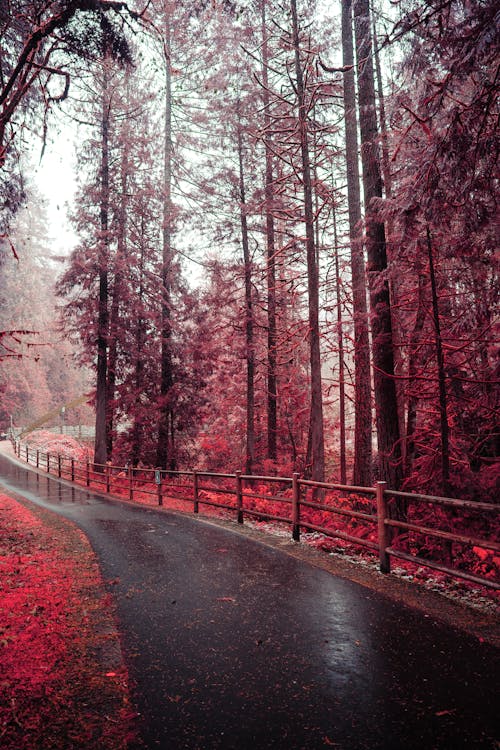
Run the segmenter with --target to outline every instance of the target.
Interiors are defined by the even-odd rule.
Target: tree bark
[[[172,263],[171,233],[172,213],[171,189],[172,171],[172,105],[171,82],[170,25],[169,10],[165,2],[165,30],[164,45],[165,67],[165,102],[163,198],[162,258],[161,279],[161,363],[159,417],[158,428],[157,459],[157,466],[165,470],[169,463],[171,469],[175,469],[175,456],[169,455],[170,423],[173,417],[170,397],[173,381],[171,342],[172,331],[171,320],[171,285]]]
[[[103,57],[103,80],[101,98],[101,176],[100,215],[100,235],[98,254],[99,278],[99,292],[97,338],[97,370],[94,458],[95,464],[104,465],[107,461],[107,353],[109,316],[108,307],[108,302],[109,224],[109,128],[110,106],[108,87],[107,55]]]
[[[398,302],[401,298],[400,288],[402,280],[400,275],[394,267],[395,252],[393,237],[393,219],[385,221],[387,253],[389,265],[391,270],[389,276],[389,286],[391,305],[391,322],[393,333],[394,349],[394,366],[396,375],[400,376],[404,374],[405,367],[401,344],[403,339],[401,320],[399,312],[400,308]],[[383,179],[384,194],[387,199],[392,198],[392,183],[385,103],[380,56],[377,50],[374,59],[377,87],[378,108],[381,140],[381,168]],[[399,430],[401,438],[401,450],[402,466],[406,468],[406,449],[407,445],[405,417],[406,391],[403,379],[397,379],[396,384],[396,392],[398,405]],[[376,49],[378,48],[375,22],[373,19],[373,38]]]
[[[241,123],[238,120],[237,133],[237,139],[239,174],[239,190],[241,231],[244,267],[245,289],[245,345],[246,369],[246,473],[251,474],[253,469],[255,445],[255,397],[254,390],[255,362],[252,295],[251,261],[250,257],[247,218],[245,183],[243,164],[243,143]]]
[[[334,203],[332,207],[333,213],[334,249],[335,254],[336,296],[337,318],[337,334],[339,369],[339,414],[340,436],[340,480],[341,484],[346,485],[347,481],[346,441],[345,387],[345,357],[344,346],[343,323],[341,300],[341,294],[338,242],[336,214],[336,209]]]
[[[365,207],[365,230],[368,265],[372,334],[372,347],[378,450],[381,478],[387,481],[390,488],[399,489],[402,478],[402,471],[397,399],[394,374],[394,358],[389,287],[387,275],[387,256],[384,224],[375,215],[372,203],[373,199],[382,197],[382,183],[378,152],[378,129],[377,124],[370,20],[368,0],[354,0],[355,33],[358,69],[358,92],[360,115],[361,153]]]
[[[312,478],[316,481],[324,481],[325,462],[321,368],[319,322],[319,278],[314,233],[314,220],[307,120],[307,108],[302,67],[300,59],[300,42],[296,0],[291,0],[292,28],[295,57],[295,72],[298,103],[298,113],[304,201],[304,219],[306,231],[306,245],[308,280],[308,304],[310,359],[311,405],[310,413]]]
[[[355,374],[354,403],[355,424],[354,447],[353,484],[360,486],[370,486],[372,481],[372,423],[370,357],[366,290],[367,286],[362,231],[360,188],[360,178],[358,162],[358,143],[355,86],[351,0],[342,0],[342,45],[344,73],[343,82],[343,96],[344,104],[349,226],[354,328],[354,352]]]
[[[143,353],[145,331],[144,330],[144,320],[140,314],[136,322],[135,341],[136,351],[135,356],[134,381],[136,394],[140,394],[143,387],[144,369],[144,351]],[[140,407],[138,412],[134,412],[134,421],[131,439],[131,462],[134,467],[138,465],[141,457],[141,446],[143,434],[143,418],[142,407]],[[144,261],[145,251],[145,223],[144,216],[141,216],[140,223],[141,230],[140,239],[141,244],[139,265],[138,269],[139,273],[139,285],[137,293],[139,303],[142,309],[144,292],[144,279],[145,265]]]
[[[266,243],[267,247],[266,269],[268,326],[267,337],[267,455],[268,459],[275,461],[277,457],[277,357],[276,345],[277,341],[276,324],[276,282],[275,239],[273,207],[274,190],[273,173],[273,158],[270,133],[271,121],[269,109],[270,103],[267,68],[269,59],[266,24],[266,0],[262,0],[261,12],[262,30],[262,69],[264,120],[264,142],[266,167],[265,174]]]
[[[435,334],[436,355],[438,370],[439,398],[440,424],[441,446],[441,478],[442,490],[445,495],[449,494],[450,466],[449,433],[445,367],[444,361],[437,289],[434,260],[431,236],[429,228],[427,226],[426,234],[432,298],[433,319]]]
[[[121,134],[120,201],[118,216],[117,239],[117,248],[114,266],[114,278],[110,316],[107,385],[107,450],[108,456],[112,457],[114,435],[115,397],[118,354],[118,334],[120,323],[120,304],[122,297],[122,287],[123,267],[125,262],[126,248],[129,166],[128,149],[128,124],[124,123]]]

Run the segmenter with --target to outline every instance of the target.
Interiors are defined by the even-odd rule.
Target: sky
[[[53,255],[68,255],[75,245],[77,240],[69,221],[68,212],[72,207],[76,189],[75,168],[75,146],[74,141],[75,135],[71,128],[63,130],[51,140],[47,144],[45,152],[41,161],[38,153],[33,154],[34,169],[33,178],[40,192],[47,202],[48,233],[53,242]]]

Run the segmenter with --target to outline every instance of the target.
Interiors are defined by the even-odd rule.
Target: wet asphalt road
[[[193,518],[118,503],[31,472],[0,456],[0,485],[69,518],[85,531],[100,561],[102,572],[116,603],[124,655],[133,683],[133,695],[140,718],[141,747],[168,750],[318,749],[371,750],[499,748],[498,651],[349,581],[342,580],[268,547]]]

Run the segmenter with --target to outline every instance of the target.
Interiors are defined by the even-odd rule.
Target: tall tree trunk
[[[251,264],[248,233],[245,185],[243,163],[243,144],[241,124],[238,120],[237,138],[239,173],[239,186],[241,233],[244,264],[245,292],[245,341],[246,365],[246,473],[251,475],[254,462],[255,428],[255,399],[254,388],[255,364],[252,293]]]
[[[98,255],[99,277],[99,295],[97,337],[97,365],[96,410],[94,456],[95,463],[100,465],[107,464],[107,439],[106,435],[107,399],[107,353],[109,314],[108,309],[109,219],[110,188],[109,183],[109,131],[110,109],[108,71],[108,59],[104,54],[103,65],[103,78],[101,100],[101,159],[100,236]]]
[[[365,228],[370,296],[375,402],[379,460],[381,477],[386,480],[391,488],[399,489],[402,478],[402,471],[397,399],[394,374],[394,358],[389,287],[387,277],[387,257],[384,224],[374,214],[372,203],[374,198],[382,197],[382,183],[378,153],[378,135],[372,55],[372,43],[368,0],[354,0],[355,33],[358,67],[358,94],[360,114],[361,152],[365,206]]]
[[[124,123],[121,134],[120,199],[118,218],[117,237],[117,248],[114,266],[114,278],[110,316],[107,385],[107,447],[108,457],[112,456],[114,436],[113,432],[114,428],[115,399],[118,352],[118,333],[120,325],[120,305],[122,293],[122,286],[123,268],[125,263],[126,247],[127,215],[129,166],[127,137],[129,129],[128,124]]]
[[[134,379],[135,391],[137,396],[141,393],[144,384],[143,380],[144,376],[144,351],[143,353],[145,331],[144,330],[144,320],[140,314],[136,322],[135,341],[136,351],[135,358]],[[134,413],[134,421],[131,439],[131,460],[132,466],[137,466],[141,457],[141,448],[143,433],[143,421],[142,406],[139,411]],[[137,293],[140,306],[142,307],[144,292],[144,279],[145,231],[145,223],[144,216],[141,216],[140,221],[141,232],[140,237],[141,246],[139,268],[139,285]]]
[[[316,481],[324,481],[325,464],[324,453],[324,437],[321,368],[319,321],[319,277],[314,234],[314,220],[307,120],[308,115],[302,68],[300,57],[300,42],[296,0],[291,0],[290,4],[292,17],[293,44],[295,53],[295,72],[298,103],[298,109],[304,202],[304,217],[306,232],[306,245],[308,280],[308,299],[311,389],[311,409],[310,416],[311,438],[312,478]]]
[[[370,356],[366,291],[367,287],[362,231],[360,188],[360,178],[358,162],[358,145],[355,85],[351,0],[342,0],[342,45],[344,73],[343,83],[348,203],[351,268],[353,297],[355,384],[354,395],[354,409],[355,421],[353,483],[359,486],[370,486],[372,479],[372,422]]]
[[[267,455],[268,459],[275,461],[277,457],[277,354],[276,346],[277,342],[276,323],[276,280],[275,239],[273,205],[274,193],[273,170],[273,156],[271,146],[271,135],[270,101],[268,83],[268,69],[269,58],[266,23],[266,6],[267,0],[262,0],[261,10],[262,32],[262,69],[264,120],[264,141],[266,165],[265,176],[266,243],[267,247],[266,269],[268,322],[267,339]]]
[[[168,3],[165,3],[165,29],[164,46],[165,68],[165,102],[163,198],[162,255],[161,284],[161,358],[160,395],[157,450],[157,466],[165,470],[168,463],[172,470],[175,466],[175,457],[169,454],[170,422],[172,418],[172,407],[170,401],[170,397],[173,381],[171,342],[172,331],[171,320],[171,291],[172,257],[171,236],[172,214],[171,188],[172,172],[172,114],[170,21]]]
[[[427,227],[426,234],[432,298],[433,319],[435,334],[436,354],[438,370],[439,396],[440,425],[441,441],[441,478],[442,490],[445,495],[449,494],[450,466],[449,433],[445,370],[440,321],[438,298],[431,236],[429,228]]]
[[[394,269],[395,257],[393,235],[393,219],[388,219],[385,224],[387,252],[390,270],[388,282],[389,286],[391,305],[391,322],[393,333],[394,349],[394,362],[395,374],[399,377],[396,381],[396,392],[398,404],[399,431],[401,439],[401,450],[402,466],[406,468],[406,450],[407,446],[405,416],[406,392],[404,379],[400,376],[404,375],[405,365],[402,350],[403,335],[401,321],[399,300],[401,299],[400,287],[402,282],[401,275]],[[384,192],[386,199],[392,198],[392,183],[385,102],[383,87],[382,72],[378,47],[375,21],[373,18],[373,38],[376,51],[374,58],[376,78],[381,141],[381,162]]]
[[[346,446],[346,425],[345,402],[345,362],[342,309],[341,300],[341,294],[338,241],[336,214],[336,209],[334,201],[332,205],[333,217],[334,243],[336,287],[337,327],[337,338],[339,357],[339,413],[340,435],[340,482],[345,485],[347,481]]]

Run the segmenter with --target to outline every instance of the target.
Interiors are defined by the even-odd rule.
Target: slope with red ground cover
[[[127,745],[132,715],[128,703],[127,675],[123,665],[115,626],[94,555],[84,535],[70,523],[39,508],[30,508],[8,496],[0,494],[0,745],[5,750],[91,750],[123,750]]]

